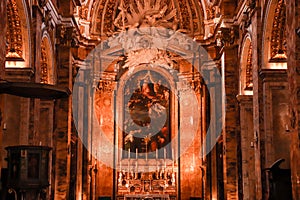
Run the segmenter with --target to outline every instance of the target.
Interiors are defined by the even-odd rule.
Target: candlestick
[[[130,163],[128,159],[128,165],[127,169],[128,167],[127,171],[128,169],[128,175],[130,171]]]
[[[173,147],[172,149],[172,156],[173,160],[175,160],[174,149]]]
[[[138,149],[136,147],[136,159],[138,159]]]
[[[128,175],[130,171],[130,147],[128,150]]]
[[[138,162],[136,160],[136,172],[138,172]]]

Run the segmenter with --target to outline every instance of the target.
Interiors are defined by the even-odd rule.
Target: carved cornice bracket
[[[217,46],[220,47],[227,47],[232,46],[236,44],[239,37],[239,32],[237,27],[235,26],[233,26],[230,28],[221,27],[217,34],[217,38],[216,36],[217,42]]]
[[[61,24],[57,26],[56,31],[57,44],[64,46],[73,47],[77,47],[78,45],[78,41],[76,36],[76,32],[74,27],[66,27],[65,25]]]

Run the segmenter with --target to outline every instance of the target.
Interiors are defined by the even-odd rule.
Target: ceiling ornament
[[[134,1],[136,2],[136,4],[132,3],[126,5],[123,0],[121,0],[120,4],[118,7],[119,12],[117,16],[114,21],[114,24],[118,31],[122,31],[127,30],[133,28],[156,27],[162,27],[174,30],[176,30],[178,25],[178,21],[176,17],[176,9],[172,9],[166,4],[162,4],[162,0],[157,0],[151,5],[151,1],[143,0]]]
[[[107,0],[98,0],[97,3],[89,7],[89,11],[91,19],[84,23],[81,19],[79,23],[83,26],[86,26],[84,30],[85,34],[84,35],[101,40],[105,40],[115,34],[126,30],[147,27],[162,27],[173,30],[179,30],[187,35],[201,39],[203,38],[205,32],[204,15],[204,11],[201,3],[197,0],[187,0],[185,1],[179,0]],[[77,18],[82,19],[79,14]]]

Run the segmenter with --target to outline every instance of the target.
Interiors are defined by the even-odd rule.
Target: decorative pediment
[[[191,60],[193,57],[195,52],[199,51],[199,47],[196,42],[192,39],[183,34],[178,31],[162,28],[149,27],[147,28],[141,28],[131,29],[127,31],[121,33],[112,37],[108,40],[106,45],[107,49],[102,51],[102,57],[109,58],[113,60],[117,58],[122,51],[122,55],[126,57],[125,62],[122,66],[122,68],[133,68],[141,64],[148,64],[151,66],[159,66],[169,70],[173,69],[177,69],[175,60],[182,59]]]
[[[183,34],[178,31],[174,31],[169,29],[162,28],[148,27],[141,28],[131,29],[125,32],[121,32],[121,33],[109,38],[107,45],[111,49],[118,47],[122,48],[126,53],[137,50],[142,49],[149,49],[153,48],[166,50],[170,49],[182,55],[186,55],[191,53],[196,50],[196,45],[194,43],[193,39],[190,38]]]

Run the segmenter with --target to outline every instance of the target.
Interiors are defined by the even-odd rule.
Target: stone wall
[[[287,16],[287,35],[290,37],[287,37],[287,48],[288,62],[287,60],[288,68],[288,79],[289,87],[290,111],[289,115],[290,119],[291,132],[289,133],[292,141],[290,150],[291,162],[292,177],[293,197],[295,199],[300,199],[300,182],[299,178],[300,174],[299,168],[300,164],[300,149],[299,143],[300,139],[299,134],[300,133],[299,128],[299,95],[300,77],[299,73],[300,59],[299,55],[300,49],[300,38],[299,34],[295,34],[295,32],[300,26],[300,15],[299,11],[300,7],[300,0],[296,0],[294,1],[287,1],[287,8],[286,12]]]

